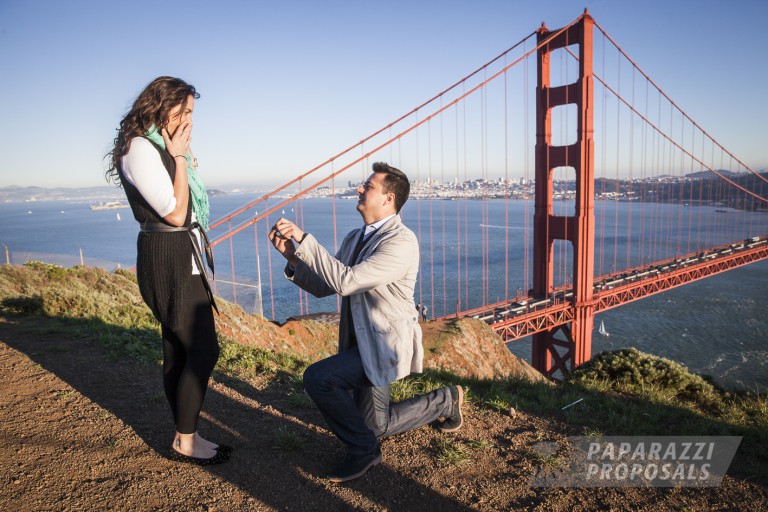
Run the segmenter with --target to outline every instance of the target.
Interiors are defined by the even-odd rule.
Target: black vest
[[[137,243],[137,280],[141,295],[155,317],[164,326],[176,331],[183,325],[187,315],[192,313],[184,305],[188,301],[192,271],[192,249],[188,232],[152,233],[139,232]],[[120,168],[120,179],[135,218],[139,222],[165,222],[149,205],[135,186],[125,179]],[[175,175],[175,161],[169,153],[154,142],[150,141],[157,150],[164,166],[173,182]],[[189,225],[191,221],[191,200],[187,210],[185,225]]]

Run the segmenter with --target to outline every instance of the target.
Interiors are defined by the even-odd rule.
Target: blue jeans
[[[347,445],[349,454],[355,456],[372,454],[378,449],[379,439],[411,430],[452,414],[452,399],[449,388],[445,387],[396,403],[391,402],[389,385],[378,387],[372,385],[364,371],[358,348],[356,347],[317,362],[308,367],[304,374],[303,380],[306,391],[315,402],[331,430],[343,442]]]

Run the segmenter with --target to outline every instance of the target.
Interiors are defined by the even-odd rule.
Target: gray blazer
[[[319,244],[311,234],[307,234],[295,253],[299,260],[292,277],[285,273],[293,282],[316,297],[324,297],[335,293],[348,298],[361,359],[366,375],[374,386],[383,386],[414,372],[421,372],[423,360],[422,334],[413,298],[419,262],[419,246],[415,234],[402,223],[399,215],[395,215],[374,233],[362,249],[355,265],[349,265],[362,228],[355,229],[345,237],[335,257]],[[342,316],[340,320],[339,351],[347,350],[350,344],[349,324],[342,307]]]

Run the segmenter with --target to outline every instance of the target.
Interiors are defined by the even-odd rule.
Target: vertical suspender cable
[[[487,89],[484,87],[480,92],[480,136],[481,173],[482,179],[481,183],[482,189],[481,197],[482,205],[482,227],[481,227],[482,239],[482,304],[489,304],[488,276],[488,264],[489,246],[488,242],[489,232],[488,226],[489,222],[487,188],[488,177],[486,144],[487,136]],[[484,73],[484,80],[488,74]]]
[[[304,230],[304,227],[300,220],[299,206],[300,198],[293,203],[295,205],[291,208],[293,215],[293,221],[300,229]],[[298,293],[298,298],[299,314],[303,316],[305,308],[304,303],[305,293],[302,288],[297,286],[296,289]],[[303,190],[301,178],[298,182],[299,191]]]
[[[687,248],[685,252],[687,254],[691,253],[693,229],[693,214],[695,210],[701,211],[700,204],[697,208],[697,203],[694,194],[694,181],[693,177],[694,167],[694,162],[693,158],[689,158],[690,162],[689,175],[688,173],[690,184],[689,190],[690,206],[688,217],[687,237],[688,239],[687,244]],[[694,127],[691,127],[691,151],[692,153],[695,146],[695,131]]]
[[[628,116],[629,126],[628,130],[629,146],[627,171],[628,175],[627,194],[627,228],[626,237],[627,241],[626,252],[626,262],[625,267],[630,268],[634,266],[631,260],[633,239],[632,230],[632,215],[633,211],[632,204],[632,189],[634,158],[634,125],[632,113],[629,111]],[[631,77],[631,103],[635,105],[635,69],[633,66]]]
[[[255,248],[256,266],[256,276],[258,295],[258,303],[259,309],[257,312],[255,309],[251,312],[254,314],[258,313],[259,315],[263,316],[263,308],[262,299],[263,297],[261,285],[260,257],[259,252],[260,247],[259,244],[258,227],[258,223],[255,223],[253,232]]]
[[[646,206],[647,166],[648,147],[647,144],[647,124],[643,122],[641,133],[641,147],[640,151],[641,157],[640,167],[641,181],[641,191],[639,199],[640,203],[640,211],[639,216],[640,226],[638,239],[640,264],[647,267],[646,255],[645,232],[645,216],[647,213]],[[648,116],[648,84],[646,80],[644,104],[646,119]]]
[[[616,156],[615,179],[616,193],[614,199],[614,229],[613,263],[612,267],[614,272],[618,272],[618,241],[619,211],[620,201],[619,203],[620,187],[619,183],[620,177],[619,173],[621,162],[620,163],[621,147],[621,104],[617,95],[616,146]],[[617,57],[617,90],[621,93],[621,60],[620,53]]]
[[[671,257],[674,253],[672,246],[672,235],[673,227],[670,219],[665,227],[665,231],[666,235],[664,253],[666,258]],[[666,171],[671,177],[674,167],[673,147],[669,140],[665,138],[665,147],[668,154],[668,162]],[[668,204],[672,204],[672,191],[673,186],[670,179],[665,180],[665,197],[667,198]],[[669,132],[672,133],[673,127],[673,112],[670,104],[669,117]],[[680,207],[679,203],[677,208]]]
[[[237,294],[236,281],[235,270],[234,257],[233,240],[231,237],[229,240],[230,251],[231,271],[232,286],[233,294],[233,302],[237,305]],[[229,229],[232,230],[231,221],[229,221],[228,224]],[[202,272],[205,272],[204,268],[199,270]]]
[[[536,62],[534,58],[529,58],[525,60],[524,71],[523,104],[524,113],[523,120],[524,146],[524,180],[527,186],[529,186],[530,170],[529,159],[530,137],[530,125],[529,108],[530,98],[528,65],[532,62]],[[524,197],[524,236],[523,281],[522,292],[527,297],[530,286],[529,264],[530,243],[532,228],[530,214],[530,199],[527,193]]]
[[[682,252],[681,246],[684,234],[683,231],[683,227],[684,201],[682,200],[684,188],[684,185],[679,187],[681,202],[680,200],[681,205],[678,211],[678,227],[676,236],[677,240],[675,256],[680,256]],[[682,179],[684,171],[684,160],[685,154],[681,151],[679,151],[680,156],[678,170],[678,183]],[[683,141],[685,136],[685,126],[683,121],[681,118],[680,136],[680,140]]]
[[[455,179],[456,191],[456,215],[457,245],[456,243],[457,267],[456,271],[457,279],[457,299],[456,308],[457,316],[466,304],[462,301],[462,280],[461,249],[466,242],[462,240],[461,221],[461,205],[466,199],[462,197],[459,191],[460,175],[459,146],[459,109],[455,109],[455,171],[456,175]]]
[[[446,246],[446,226],[445,197],[440,201],[441,207],[441,230],[442,234],[441,238],[442,256],[442,293],[443,303],[441,316],[447,315],[449,312],[447,308],[447,298],[448,294],[447,285]],[[445,168],[444,153],[445,149],[444,144],[444,115],[441,113],[440,120],[440,184],[441,188],[445,186]],[[433,317],[436,316],[433,309]],[[442,97],[440,103],[442,107]]]
[[[468,201],[465,201],[464,208],[464,266],[465,306],[468,310],[470,308],[469,285],[469,267],[468,263],[469,255],[468,218]],[[462,103],[462,107],[463,121],[462,125],[463,129],[464,160],[463,164],[464,172],[464,180],[467,181],[467,112],[466,103]],[[463,86],[463,92],[467,89]]]
[[[435,287],[434,244],[433,206],[435,199],[433,194],[434,188],[432,169],[432,138],[431,133],[432,121],[427,122],[427,148],[429,191],[430,189],[429,208],[429,228],[430,250],[430,293],[431,291],[430,303],[431,311],[434,317],[435,307]]]
[[[504,130],[504,180],[505,202],[505,216],[504,231],[505,235],[504,244],[504,262],[505,266],[504,281],[504,300],[509,302],[509,182],[508,127],[508,103],[507,92],[508,88],[507,81],[507,72],[504,75]],[[506,67],[506,55],[505,57],[505,69]]]
[[[422,271],[423,267],[424,252],[422,248],[420,252],[418,275],[419,275],[418,283],[419,287],[419,298],[418,302],[423,305],[425,304],[423,293],[423,287],[424,275]],[[417,195],[417,235],[420,247],[423,248],[422,229],[421,205],[422,193]],[[420,169],[421,162],[420,159],[420,145],[419,136],[420,130],[416,130],[415,134],[416,154],[416,182],[421,188],[420,177],[421,176]],[[418,122],[418,111],[415,115]],[[429,190],[426,187],[422,190]],[[418,314],[422,314],[420,310]]]
[[[275,311],[274,290],[273,283],[272,260],[271,256],[273,251],[269,250],[267,251],[268,261],[268,270],[269,280],[270,294],[271,312],[271,316],[272,320],[276,320],[275,315]],[[268,213],[265,217],[265,224],[266,234],[269,235],[271,227]]]
[[[338,224],[336,208],[336,200],[335,175],[331,182],[331,187],[332,195],[331,193],[332,213],[333,235],[333,253],[334,255],[338,253]],[[341,296],[336,293],[337,313],[340,313],[341,309],[340,310]],[[331,161],[331,171],[334,175],[334,163]]]
[[[710,204],[708,201],[705,201],[704,186],[705,179],[703,175],[699,180],[699,191],[700,207],[698,208],[697,223],[695,242],[695,246],[694,250],[698,251],[707,247],[703,245],[701,229],[702,221],[702,213],[704,206]],[[702,133],[701,161],[704,161],[705,155],[705,143],[704,134]],[[707,227],[711,227],[710,224],[711,215],[707,215],[706,224],[707,222]],[[711,187],[706,187],[711,190]]]

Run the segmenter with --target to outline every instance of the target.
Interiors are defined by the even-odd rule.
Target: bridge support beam
[[[554,292],[554,240],[570,241],[573,249],[572,274],[574,321],[569,325],[533,335],[532,365],[550,378],[563,378],[575,367],[590,359],[594,312],[593,292],[595,219],[594,210],[593,112],[592,37],[594,21],[586,12],[579,20],[564,30],[549,31],[543,24],[538,33],[538,42],[546,42],[538,51],[538,71],[536,124],[533,295],[540,298],[551,296]],[[558,168],[571,168],[575,171],[576,191],[573,216],[554,216],[553,171]],[[578,44],[579,75],[574,83],[552,86],[550,78],[550,54],[556,50],[569,51]],[[554,108],[572,104],[576,106],[578,116],[574,143],[566,146],[552,146],[552,112]],[[561,276],[563,285],[571,285],[565,275]],[[564,53],[562,58],[572,58]]]

